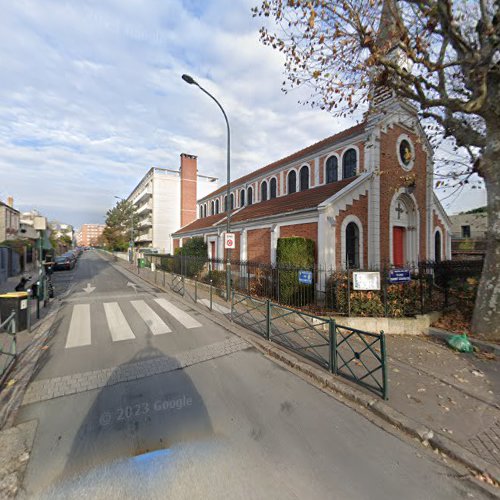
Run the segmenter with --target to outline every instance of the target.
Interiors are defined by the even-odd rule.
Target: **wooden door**
[[[397,226],[393,226],[393,263],[395,267],[400,267],[404,266],[405,262],[405,254],[404,250],[405,242],[405,228]]]

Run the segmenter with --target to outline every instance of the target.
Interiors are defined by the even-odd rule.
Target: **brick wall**
[[[197,157],[195,156],[182,153],[181,156],[181,167],[180,171],[181,179],[181,228],[197,219]]]
[[[173,251],[175,252],[176,249],[180,247],[180,240],[178,239],[173,239]]]
[[[426,259],[426,218],[425,214],[426,206],[426,172],[427,154],[418,140],[419,137],[396,125],[381,135],[380,150],[381,151],[380,166],[380,241],[381,263],[390,262],[390,204],[393,197],[400,187],[404,187],[406,182],[402,177],[414,175],[416,180],[416,186],[413,195],[417,201],[419,213],[420,235],[420,246],[418,250],[420,260]],[[399,163],[397,155],[397,140],[401,134],[406,134],[412,141],[415,151],[415,159],[413,168],[409,171],[404,170]]]
[[[249,230],[247,234],[247,261],[254,261],[264,263],[270,263],[271,259],[271,247],[270,249],[271,241],[270,231],[270,228]]]
[[[359,199],[354,201],[351,205],[347,205],[346,209],[339,212],[339,214],[336,219],[336,237],[335,241],[336,247],[336,266],[338,270],[342,264],[342,244],[345,244],[345,234],[343,239],[341,234],[343,221],[349,215],[354,215],[358,217],[362,224],[363,235],[363,247],[362,251],[363,259],[363,267],[366,267],[368,263],[368,195],[362,195]],[[329,265],[329,263],[324,263],[325,265]]]

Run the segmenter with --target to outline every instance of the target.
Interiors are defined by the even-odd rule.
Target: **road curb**
[[[500,468],[489,463],[465,449],[457,443],[444,436],[434,434],[433,430],[394,409],[385,403],[381,399],[370,396],[359,390],[352,387],[335,376],[299,359],[284,348],[258,337],[242,327],[237,326],[221,314],[215,313],[216,317],[224,328],[245,340],[260,351],[299,372],[322,388],[327,388],[349,400],[371,411],[379,417],[408,435],[419,440],[424,445],[431,445],[434,449],[464,465],[478,475],[491,479],[498,485],[500,484]],[[215,314],[201,308],[197,303],[188,303],[205,317],[212,320]],[[171,293],[170,290],[138,274],[133,275],[162,290]]]
[[[480,350],[492,353],[500,357],[500,346],[486,341],[481,340],[468,336],[468,338],[472,345],[473,345],[480,349]],[[428,335],[446,341],[453,333],[435,327],[431,327],[428,331]]]
[[[42,353],[41,346],[46,343],[63,299],[57,299],[50,304],[47,313],[32,330],[33,337],[31,342],[23,352],[19,354],[14,367],[5,382],[0,393],[0,431],[12,426],[18,409],[22,402],[25,391],[31,379],[39,359]],[[10,380],[14,381],[13,385],[8,385]]]

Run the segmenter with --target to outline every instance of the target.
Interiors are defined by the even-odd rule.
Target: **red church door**
[[[403,267],[405,258],[404,252],[405,234],[405,228],[397,226],[393,226],[393,262],[394,266],[399,267]]]

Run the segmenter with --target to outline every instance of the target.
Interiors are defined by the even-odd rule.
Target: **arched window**
[[[240,207],[244,207],[245,205],[245,191],[244,189],[240,191]]]
[[[332,156],[326,160],[326,176],[325,183],[329,183],[336,182],[338,179],[338,161],[336,157]]]
[[[357,164],[357,155],[355,150],[351,148],[347,151],[345,153],[343,157],[343,179],[348,178],[356,176]]]
[[[288,173],[287,182],[287,189],[288,187],[287,194],[291,194],[296,192],[296,173],[293,169]]]
[[[276,178],[272,178],[270,182],[270,199],[272,199],[276,198],[277,194],[277,183]]]
[[[359,254],[360,250],[359,245],[360,241],[359,236],[359,228],[355,222],[350,222],[346,228],[345,240],[346,248],[346,263],[349,268],[359,268]]]
[[[442,257],[441,256],[441,235],[440,231],[436,231],[435,236],[435,251],[434,258],[436,262],[440,262]]]
[[[247,201],[248,205],[252,205],[253,203],[253,188],[251,187],[249,187],[247,191],[248,199]]]
[[[267,201],[268,198],[267,193],[268,195],[267,188],[267,183],[266,181],[262,181],[261,186],[261,201]]]
[[[219,204],[219,199],[216,199],[215,202],[215,213],[218,214],[219,212],[220,207]]]
[[[225,195],[224,198],[224,211],[225,213],[228,209],[228,204],[227,195]]]
[[[215,213],[215,204],[213,200],[211,202],[211,211],[210,215],[214,215]]]
[[[300,170],[300,191],[303,191],[309,189],[309,167],[305,166],[303,166]]]
[[[234,193],[231,193],[230,196],[230,209],[233,210],[234,208]]]

